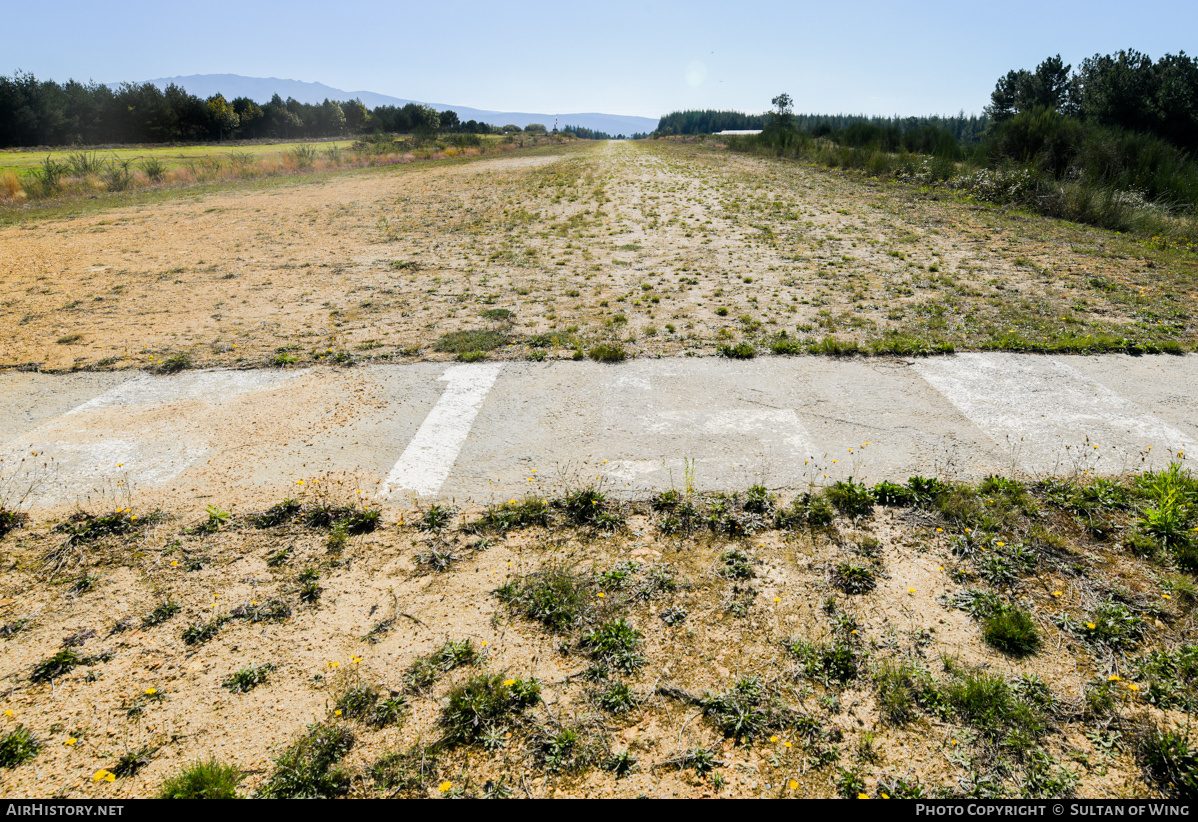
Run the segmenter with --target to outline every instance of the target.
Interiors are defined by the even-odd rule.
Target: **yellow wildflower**
[[[503,682],[504,687],[510,687],[514,685],[516,681],[515,679],[508,679]]]
[[[150,687],[145,689],[144,693],[147,695],[152,696],[158,693],[157,689],[153,687]]]
[[[439,786],[439,791],[443,794],[451,790],[452,786],[451,782],[447,781],[443,781]]]
[[[68,746],[74,746],[77,741],[77,737],[71,737],[64,741],[64,744]]]

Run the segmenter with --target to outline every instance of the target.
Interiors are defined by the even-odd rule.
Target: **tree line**
[[[1107,55],[1097,54],[1082,61],[1076,70],[1063,62],[1059,54],[1042,61],[1034,71],[1026,69],[1012,70],[998,80],[986,112],[999,124],[1022,114],[1029,114],[1038,109],[1049,110],[1086,123],[1154,135],[1190,153],[1198,152],[1198,61],[1182,52],[1176,55],[1167,54],[1154,62],[1148,55],[1130,49]]]
[[[423,104],[389,105],[368,109],[360,100],[338,101],[325,99],[321,104],[309,104],[276,95],[262,105],[244,96],[229,100],[219,93],[204,100],[173,84],[163,89],[149,83],[125,83],[114,89],[102,84],[40,80],[31,74],[18,72],[12,77],[0,76],[0,147],[189,142],[271,138],[280,139],[326,138],[377,132],[415,133],[429,136],[441,133],[478,134],[546,131],[545,126],[533,123],[523,129],[513,124],[497,127],[471,120],[462,121],[453,110],[439,112]]]
[[[790,114],[789,126],[817,137],[842,132],[854,127],[859,134],[865,125],[865,132],[886,134],[885,140],[897,146],[908,133],[926,132],[930,129],[946,132],[961,143],[977,143],[991,121],[986,115],[966,115],[962,112],[956,116],[890,117],[858,115]],[[707,134],[727,130],[763,130],[770,126],[775,113],[747,114],[736,111],[706,110],[689,110],[670,113],[660,118],[656,133],[661,136]]]

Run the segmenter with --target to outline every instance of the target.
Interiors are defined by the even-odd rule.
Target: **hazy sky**
[[[48,6],[15,2],[5,9],[7,36],[0,54],[0,75],[22,69],[44,79],[110,82],[192,74],[230,73],[321,82],[345,90],[364,90],[424,101],[506,111],[619,113],[653,117],[681,108],[725,108],[759,112],[781,91],[793,95],[796,110],[823,113],[911,114],[981,112],[999,75],[1058,53],[1071,65],[1090,55],[1132,47],[1153,57],[1198,47],[1198,4],[1190,0],[1009,1],[989,4],[924,0],[850,0],[810,2],[670,2],[607,0],[597,3],[543,2],[382,2],[212,0],[199,4],[61,0]]]

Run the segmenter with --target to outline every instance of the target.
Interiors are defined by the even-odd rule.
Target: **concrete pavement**
[[[777,489],[798,489],[851,476],[870,482],[921,475],[1115,473],[1160,465],[1198,441],[1198,356],[1052,357],[996,353],[911,360],[764,357],[748,361],[701,358],[640,359],[615,365],[571,361],[467,364],[445,363],[250,371],[198,371],[160,377],[137,372],[50,374],[0,372],[0,494],[29,494],[31,507],[62,507],[132,491],[139,504],[242,506],[265,503],[291,492],[297,479],[339,473],[379,502],[405,507],[417,499],[449,498],[471,505],[599,477],[611,491],[640,492],[693,483],[701,490],[740,489],[759,481]]]

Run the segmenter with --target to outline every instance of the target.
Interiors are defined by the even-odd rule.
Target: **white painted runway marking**
[[[468,435],[486,396],[502,368],[502,363],[452,366],[439,378],[448,382],[444,392],[380,487],[378,496],[385,499],[400,491],[408,491],[423,496],[435,494],[446,480]]]
[[[149,404],[164,404],[190,401],[223,402],[248,393],[273,389],[300,376],[304,371],[257,371],[196,371],[168,377],[157,377],[149,375],[139,375],[103,393],[67,412],[64,416],[102,408]]]
[[[1139,406],[1059,360],[1037,355],[972,353],[917,361],[912,367],[963,414],[1001,446],[1023,442],[1026,456],[1022,461],[1030,467],[1044,468],[1059,460],[1064,446],[1080,447],[1087,437],[1102,450],[1117,443],[1129,453],[1152,446],[1164,457],[1167,450],[1185,450],[1186,435],[1143,410]]]

